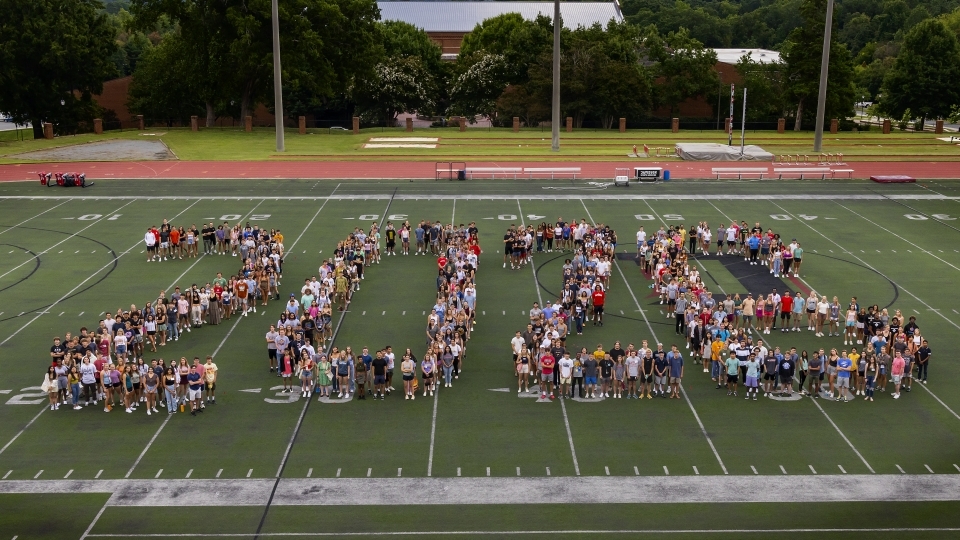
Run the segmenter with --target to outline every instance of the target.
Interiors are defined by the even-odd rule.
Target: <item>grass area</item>
[[[0,514],[0,538],[16,538],[24,540],[61,540],[69,538],[80,538],[89,524],[109,497],[105,494],[49,494],[45,495],[27,494],[0,494],[0,506],[3,510]]]
[[[275,153],[274,131],[269,128],[257,128],[250,134],[238,129],[204,129],[196,133],[180,128],[155,128],[144,132],[130,131],[59,137],[52,140],[0,141],[0,163],[24,163],[43,159],[17,156],[26,152],[113,139],[161,140],[182,160],[267,160],[271,159],[350,160],[456,160],[461,159],[503,161],[600,161],[623,160],[635,144],[640,148],[647,143],[655,160],[657,147],[666,148],[671,155],[675,143],[685,141],[727,143],[727,135],[719,131],[682,131],[676,134],[665,131],[630,131],[626,132],[582,130],[561,134],[561,152],[555,153],[550,150],[550,132],[537,129],[524,129],[517,133],[507,129],[472,129],[462,132],[454,128],[423,128],[408,134],[401,129],[366,128],[358,135],[343,131],[310,130],[307,135],[299,135],[294,129],[287,132],[285,153]],[[881,161],[960,160],[960,147],[937,139],[933,133],[894,132],[888,136],[873,131],[859,133],[843,132],[835,135],[825,134],[824,152],[843,153],[848,161]],[[758,145],[774,154],[812,154],[813,134],[808,132],[778,134],[767,131],[747,132],[746,143]],[[363,145],[372,137],[439,137],[437,149],[364,149]]]
[[[0,476],[12,480],[168,479],[273,478],[282,464],[286,478],[381,477],[456,477],[515,477],[518,466],[525,477],[611,476],[677,476],[762,475],[777,489],[788,490],[796,475],[877,474],[958,474],[960,438],[960,376],[950,359],[949,343],[960,325],[960,292],[948,285],[960,270],[956,200],[853,199],[859,195],[960,194],[960,182],[883,186],[860,182],[684,183],[598,191],[581,182],[330,182],[266,181],[251,185],[221,181],[144,183],[103,180],[93,189],[36,200],[10,198],[39,193],[14,184],[0,185],[0,360],[4,370],[0,399],[0,448]],[[746,402],[729,398],[691,364],[684,384],[689,400],[608,400],[597,403],[542,404],[516,397],[507,344],[533,302],[556,299],[564,253],[537,254],[533,271],[501,268],[500,239],[506,225],[555,220],[558,216],[610,223],[621,236],[618,252],[633,253],[632,235],[640,224],[650,232],[663,223],[758,221],[805,245],[803,280],[783,280],[783,290],[807,286],[844,300],[851,296],[914,316],[934,350],[930,382],[896,401],[880,393],[875,403],[791,402]],[[164,417],[89,409],[48,411],[30,388],[39,384],[51,337],[96,324],[101,312],[154,299],[158,290],[210,281],[217,272],[234,273],[237,259],[219,256],[147,264],[141,253],[142,230],[166,217],[183,224],[240,219],[285,232],[288,251],[281,294],[289,297],[351,229],[385,219],[479,224],[484,251],[478,278],[480,316],[461,378],[436,398],[305,405],[296,395],[277,394],[278,379],[268,373],[262,335],[281,307],[273,303],[256,314],[197,330],[155,354],[170,359],[214,354],[221,371],[217,403],[202,416],[176,415],[163,426]],[[270,507],[262,532],[495,531],[563,531],[593,529],[631,531],[918,527],[956,527],[956,503],[741,504],[567,506],[531,504],[520,507],[456,505],[456,492],[429,509],[397,505],[372,513],[352,507]],[[435,262],[431,257],[397,256],[371,268],[349,312],[340,320],[336,346],[410,348],[422,355],[424,316],[433,301]],[[605,324],[570,338],[571,348],[644,340],[683,344],[635,264],[627,258],[615,270]],[[94,534],[252,534],[265,508],[110,507],[96,524]],[[105,501],[105,496],[1,496],[0,534],[32,539],[54,505],[75,520],[47,537],[77,538]],[[842,348],[838,338],[816,338],[805,332],[762,336],[775,346],[812,350],[823,346]],[[709,286],[720,292],[745,292],[745,287],[714,258],[702,262]],[[893,537],[897,532],[794,532],[789,537]],[[910,538],[942,538],[956,533],[912,531]],[[668,196],[693,194],[708,198],[679,200]],[[714,534],[731,538],[763,532]],[[313,200],[333,193],[345,199]]]

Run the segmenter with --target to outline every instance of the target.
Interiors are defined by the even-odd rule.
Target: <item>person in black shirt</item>
[[[918,369],[917,380],[919,380],[926,385],[927,382],[927,372],[929,360],[932,356],[932,352],[928,344],[927,340],[924,339],[920,347],[917,352],[917,365]],[[911,316],[911,323],[915,322]]]
[[[373,371],[375,388],[374,399],[375,399],[379,396],[382,401],[385,397],[386,393],[385,387],[386,381],[386,372],[388,363],[382,351],[378,351],[376,357],[371,363]]]
[[[612,371],[614,363],[611,359],[609,354],[608,354],[599,362],[601,383],[601,397],[609,397],[609,391],[612,385]]]
[[[56,365],[58,360],[61,361],[65,358],[66,348],[61,343],[61,337],[54,337],[54,343],[50,350],[51,362],[52,365]]]

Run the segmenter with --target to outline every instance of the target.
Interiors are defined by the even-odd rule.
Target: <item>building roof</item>
[[[718,48],[713,50],[717,53],[718,62],[726,64],[736,65],[744,55],[749,55],[752,61],[763,64],[778,62],[782,59],[778,51],[763,49],[743,49],[739,48],[727,49]]]
[[[409,23],[428,32],[470,32],[482,21],[506,13],[520,13],[525,19],[534,20],[539,13],[552,18],[553,2],[477,1],[377,1],[382,20],[397,20]],[[608,2],[561,2],[561,17],[565,28],[574,29],[580,26],[588,27],[596,23],[605,26],[612,18],[620,22],[623,18],[616,0]]]

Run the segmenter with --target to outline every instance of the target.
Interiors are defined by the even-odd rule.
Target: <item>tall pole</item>
[[[826,97],[831,42],[832,24],[832,19],[834,7],[834,0],[828,0],[825,21],[824,38],[818,99],[814,146],[813,152],[821,152],[823,135]]]
[[[740,155],[742,159],[744,152],[745,126],[746,120],[747,88],[744,86],[743,93],[742,118],[741,121],[741,142]]]
[[[282,91],[280,53],[278,0],[272,0],[272,27],[273,49],[274,79],[275,108],[276,130],[276,152],[285,152],[283,117]]]
[[[732,146],[732,140],[734,117],[734,101],[735,85],[731,83],[730,90],[730,98],[729,117],[728,138],[728,146]]]
[[[560,29],[561,25],[560,14],[560,4],[559,0],[554,0],[554,15],[553,19],[554,27],[553,60],[552,117],[552,143],[551,150],[557,153],[560,149],[559,137],[560,119]]]

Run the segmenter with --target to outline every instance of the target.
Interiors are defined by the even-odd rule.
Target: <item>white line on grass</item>
[[[84,231],[95,225],[100,223],[106,219],[106,216],[91,222],[88,226],[86,226],[63,239],[52,246],[38,253],[37,256],[43,255],[60,245],[72,239]],[[12,269],[0,275],[0,279],[23,266],[32,261],[32,258],[26,260]],[[111,212],[111,214],[120,210],[135,201],[130,201]]]
[[[0,449],[0,455],[17,440],[39,417],[41,415],[49,409],[45,404],[38,413],[9,441]]]
[[[853,255],[858,261],[878,274],[896,285],[901,290],[912,297],[927,308],[931,310],[960,331],[960,326],[941,313],[941,311],[935,309],[920,298],[899,284],[895,282],[889,277],[859,257]],[[960,421],[960,415],[947,405],[926,386],[926,385],[918,385],[927,392],[939,403],[956,418]],[[841,245],[809,224],[804,220],[798,220],[809,228],[814,232],[841,249],[844,249]],[[774,201],[769,201],[778,207],[787,215],[792,215],[781,206]]]
[[[718,462],[724,474],[729,474],[715,446],[691,401],[683,385],[680,385],[681,392],[697,423],[711,450]],[[617,269],[623,281],[635,304],[640,311],[645,322],[654,340],[659,343],[660,341],[647,316],[628,281],[616,257],[613,258],[614,265]],[[586,212],[591,222],[596,223],[582,199],[579,199]],[[647,202],[648,206],[655,215],[659,216]]]
[[[632,535],[636,536],[681,534],[686,535],[704,534],[708,535],[719,534],[735,535],[740,534],[763,534],[774,535],[778,534],[845,533],[880,533],[903,532],[909,533],[930,532],[958,532],[959,528],[821,528],[799,529],[671,529],[655,530],[646,529],[622,530],[589,530],[585,529],[567,530],[461,531],[395,531],[373,532],[309,532],[299,533],[293,532],[259,533],[265,537],[364,537],[385,536],[389,537],[424,536],[492,536],[507,537],[513,535]],[[147,533],[119,534],[103,533],[101,534],[86,534],[82,537],[113,538],[189,537],[206,538],[242,538],[249,537],[250,533]]]
[[[565,406],[565,400],[561,394],[560,403],[569,444],[576,476],[580,476],[580,471],[574,442],[567,412]],[[531,263],[530,266],[533,277],[539,304],[544,306],[539,284],[537,280],[535,263]],[[519,199],[517,200],[518,209],[520,220],[525,229],[525,221]]]
[[[32,220],[69,202],[69,199],[67,200],[25,220],[24,220],[17,224],[9,227],[1,232],[0,230],[0,235],[4,234],[22,225],[27,222]]]

